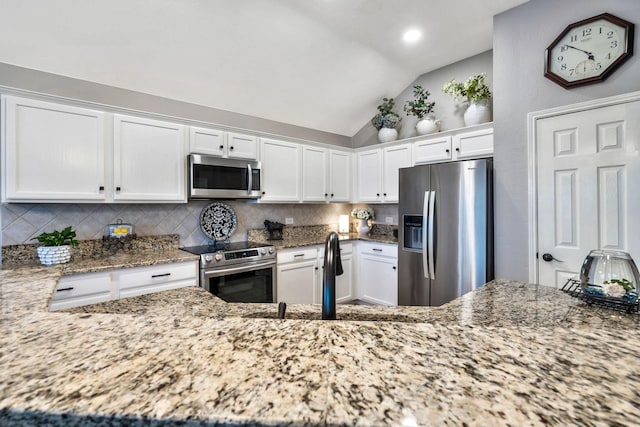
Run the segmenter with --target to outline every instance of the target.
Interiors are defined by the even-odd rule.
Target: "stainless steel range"
[[[200,286],[227,302],[255,302],[268,303],[276,301],[276,255],[274,246],[247,242],[240,242],[226,243],[216,242],[216,244],[180,248],[183,250],[200,256]]]

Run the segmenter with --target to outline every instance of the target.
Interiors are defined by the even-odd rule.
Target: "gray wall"
[[[640,0],[613,0],[605,2],[598,0],[533,0],[525,4],[496,16],[494,20],[494,37],[493,62],[495,170],[496,277],[528,280],[528,196],[527,113],[544,109],[640,90]],[[568,24],[606,11],[636,24],[635,49],[637,53],[603,83],[567,90],[544,77],[544,50]]]
[[[413,86],[419,84],[430,92],[429,101],[436,101],[434,112],[437,119],[441,120],[441,130],[449,130],[464,127],[463,117],[465,104],[457,104],[452,96],[442,92],[442,86],[453,78],[457,81],[465,81],[469,76],[480,73],[486,73],[488,85],[492,88],[493,70],[493,56],[491,51],[487,51],[420,76],[400,94],[393,96],[396,103],[394,110],[402,117],[402,123],[399,133],[399,139],[416,136],[415,127],[417,120],[414,116],[407,116],[403,109],[405,102],[413,98]],[[377,130],[368,122],[352,137],[352,143],[354,148],[377,144]],[[372,118],[376,111],[372,111]]]
[[[16,66],[0,62],[0,86],[59,96],[78,100],[94,102],[107,105],[166,115],[185,119],[201,121],[228,127],[243,129],[347,147],[351,146],[350,138],[345,136],[235,113],[119,88],[35,70]]]

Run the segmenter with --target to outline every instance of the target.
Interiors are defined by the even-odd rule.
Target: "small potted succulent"
[[[397,129],[400,123],[401,119],[398,114],[393,111],[392,110],[395,104],[394,98],[383,98],[382,104],[377,107],[378,113],[372,118],[371,122],[378,131],[378,139],[381,143],[396,140],[398,136],[398,132]]]
[[[61,231],[55,230],[48,233],[42,233],[31,240],[37,240],[44,245],[37,248],[39,259],[43,265],[51,265],[69,262],[71,255],[71,247],[77,247],[79,242],[75,239],[76,233],[70,225]]]
[[[486,83],[486,74],[482,73],[469,77],[464,83],[456,82],[454,78],[443,86],[443,92],[454,96],[455,100],[469,103],[464,115],[465,125],[468,126],[484,123],[490,121],[491,112],[490,114],[489,100],[491,97],[491,92]]]
[[[352,217],[359,220],[359,224],[356,228],[359,234],[365,235],[371,230],[368,224],[368,220],[374,219],[374,210],[368,207],[364,208],[354,208],[351,213]]]
[[[430,96],[430,92],[424,89],[419,85],[415,85],[413,88],[414,100],[407,101],[404,106],[404,110],[408,116],[413,116],[417,117],[418,121],[416,125],[416,130],[419,135],[425,135],[435,132],[439,130],[440,121],[435,119],[432,113],[435,106],[435,102],[428,102],[428,97]]]

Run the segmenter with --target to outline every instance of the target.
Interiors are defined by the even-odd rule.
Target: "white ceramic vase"
[[[439,131],[440,120],[436,120],[434,116],[428,116],[417,122],[416,126],[416,130],[418,135],[425,135],[433,133]]]
[[[488,100],[484,100],[479,102],[470,102],[468,107],[464,114],[464,118],[465,126],[469,126],[476,125],[484,123],[489,122],[491,118],[491,113],[489,105]]]
[[[363,219],[360,219],[360,222],[356,229],[359,234],[364,236],[365,235],[369,233],[370,229],[369,224],[368,226],[368,221]]]
[[[71,255],[71,245],[63,245],[61,246],[41,246],[37,248],[37,252],[40,259],[41,264],[46,265],[52,265],[66,263],[70,261]]]
[[[378,139],[380,143],[382,143],[394,141],[398,138],[398,132],[396,129],[392,128],[386,128],[382,127],[378,132]]]

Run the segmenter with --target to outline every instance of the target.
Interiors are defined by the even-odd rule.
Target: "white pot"
[[[396,129],[392,128],[386,128],[382,127],[378,132],[378,139],[380,143],[383,143],[393,141],[397,139],[398,137],[398,132]]]
[[[369,233],[370,229],[369,224],[368,226],[368,221],[363,219],[359,219],[360,222],[356,229],[359,234],[364,236],[365,235]]]
[[[64,245],[62,246],[41,246],[37,248],[37,252],[41,262],[44,265],[50,265],[66,263],[70,261],[71,255],[71,245]]]
[[[491,118],[491,113],[488,101],[484,100],[480,102],[471,102],[468,107],[464,114],[464,118],[465,126],[469,126],[476,125],[484,123],[489,122]]]
[[[425,135],[433,133],[439,131],[440,120],[436,120],[433,116],[428,116],[417,122],[416,126],[416,130],[418,135]]]

